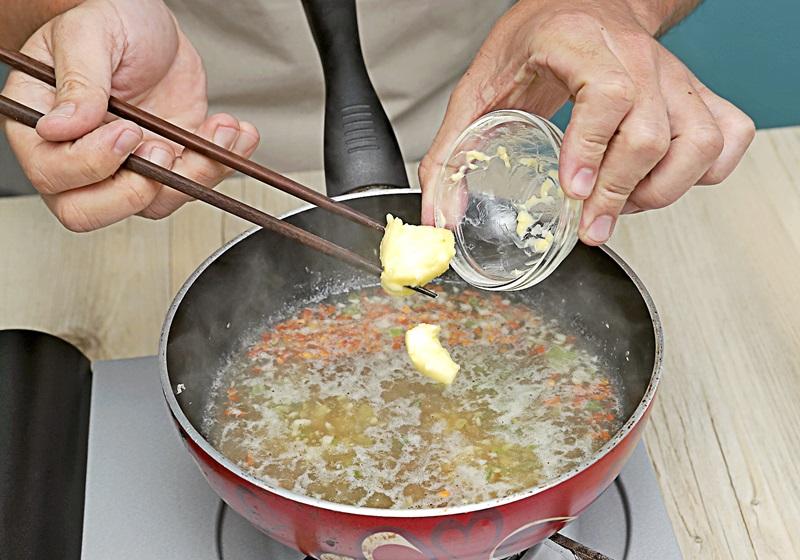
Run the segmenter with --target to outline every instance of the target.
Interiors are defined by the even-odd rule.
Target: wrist
[[[658,37],[662,35],[688,15],[699,5],[702,0],[626,0],[638,22],[654,37]]]
[[[626,0],[635,18],[644,29],[652,36],[656,36],[660,33],[662,26],[665,22],[667,10],[664,5],[673,4],[673,0],[668,2],[647,0]]]
[[[617,18],[630,18],[629,21],[636,23],[651,36],[657,36],[670,27],[671,15],[683,5],[696,5],[701,0],[519,0],[515,8],[530,13],[546,15],[552,13],[565,10],[570,11],[580,11],[592,14],[600,19],[616,14]]]

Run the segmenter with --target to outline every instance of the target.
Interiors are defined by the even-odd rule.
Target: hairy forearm
[[[0,17],[0,46],[5,48],[18,49],[22,46],[29,36],[50,19],[79,4],[83,0],[2,0],[0,4],[2,8],[2,17]]]
[[[703,0],[628,0],[631,6],[642,25],[654,36],[661,36],[687,16],[700,4]]]

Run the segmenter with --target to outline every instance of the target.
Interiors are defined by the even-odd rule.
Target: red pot
[[[211,486],[228,505],[272,538],[318,559],[391,560],[436,559],[480,560],[501,559],[532,547],[582,513],[618,475],[640,439],[660,379],[663,339],[659,317],[647,292],[630,268],[608,249],[579,246],[547,281],[532,289],[539,295],[551,292],[554,297],[544,298],[569,316],[586,318],[584,328],[605,352],[607,360],[622,371],[628,420],[620,431],[584,464],[559,478],[525,492],[487,502],[449,508],[409,510],[385,510],[347,506],[310,498],[270,486],[246,473],[214,449],[197,430],[215,372],[226,355],[237,348],[240,333],[283,304],[294,290],[314,290],[314,268],[339,278],[344,269],[262,230],[253,235],[245,234],[216,253],[187,281],[170,309],[162,335],[160,359],[165,396],[177,426],[189,450]],[[408,214],[418,213],[418,196],[388,191],[382,195],[348,197],[359,210],[373,215],[407,206]],[[322,229],[320,210],[305,210],[288,219],[307,229]],[[376,240],[355,236],[342,224],[327,233],[336,243],[361,241],[369,248]],[[270,290],[255,291],[248,281],[258,277],[270,278]],[[297,279],[298,270],[310,279],[307,286]]]

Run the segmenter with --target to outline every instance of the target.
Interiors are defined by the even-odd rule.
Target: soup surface
[[[621,425],[622,389],[617,379],[602,367],[597,357],[575,347],[576,340],[511,296],[487,294],[447,284],[438,286],[439,298],[393,298],[374,288],[329,298],[265,329],[258,339],[220,371],[219,388],[204,421],[205,436],[222,453],[248,471],[275,486],[338,503],[381,508],[442,507],[482,501],[515,493],[565,473],[602,446]],[[415,371],[404,350],[404,331],[420,322],[442,325],[442,341],[462,369],[452,386],[440,385]]]

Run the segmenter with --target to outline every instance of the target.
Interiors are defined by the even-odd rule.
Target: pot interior
[[[240,351],[249,333],[297,306],[337,293],[377,284],[377,279],[269,231],[260,230],[239,240],[218,254],[205,269],[193,276],[179,294],[167,322],[163,340],[169,384],[173,392],[182,385],[177,401],[182,412],[198,432],[219,371],[233,353]],[[605,365],[620,373],[624,387],[624,416],[631,416],[644,396],[656,364],[657,344],[656,317],[652,316],[644,295],[625,269],[606,250],[579,245],[547,280],[522,292],[523,298],[545,319],[555,318],[568,330],[579,335],[585,349],[602,357]],[[380,234],[314,207],[289,217],[287,221],[357,252],[377,262]],[[353,198],[345,203],[381,221],[388,212],[416,224],[420,213],[420,194],[393,192]],[[446,279],[461,282],[451,271]]]

